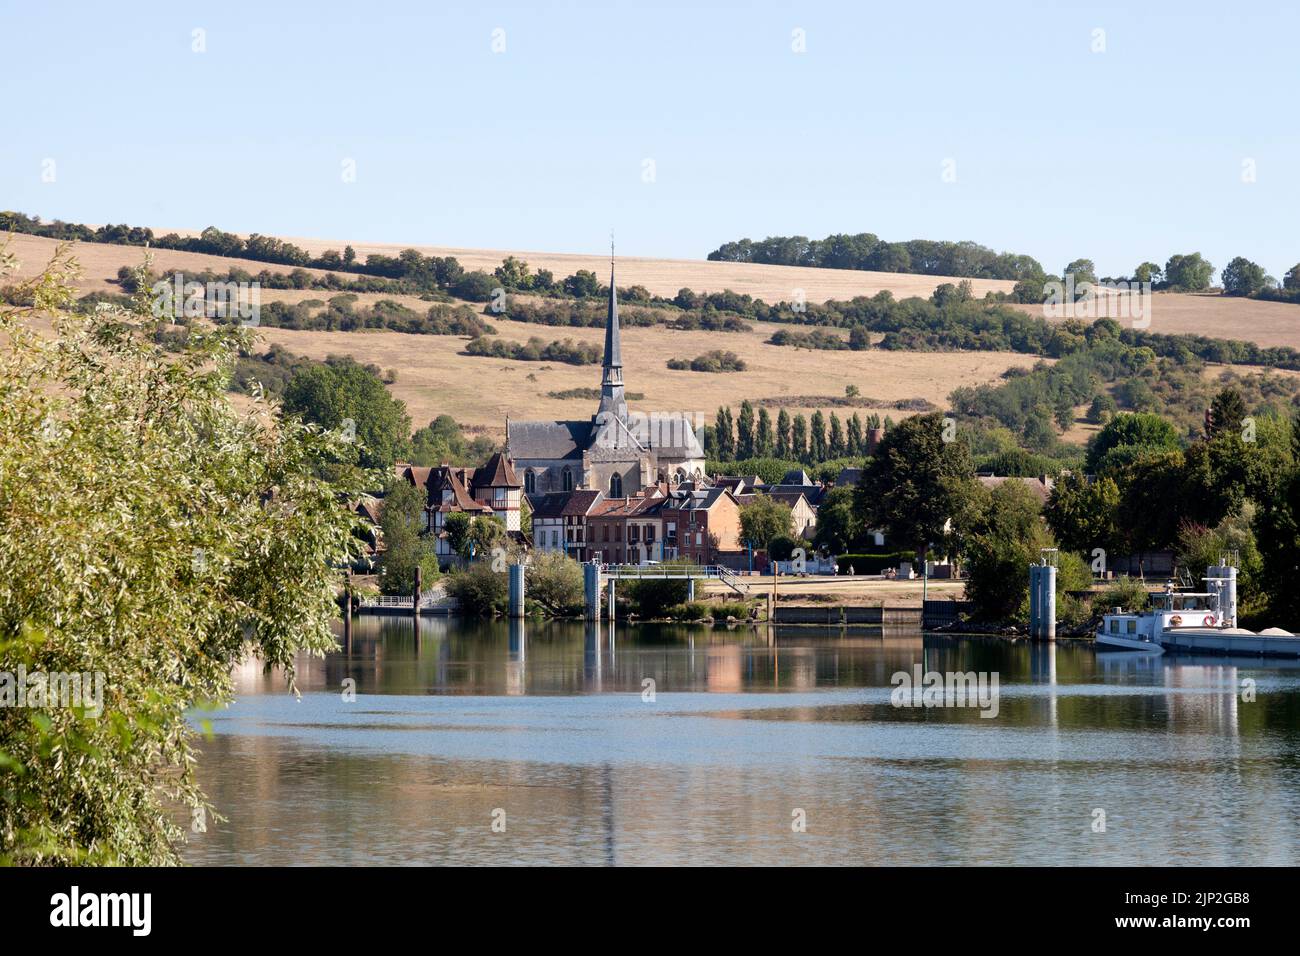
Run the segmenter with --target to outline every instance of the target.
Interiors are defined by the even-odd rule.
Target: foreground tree
[[[0,707],[0,863],[151,865],[179,863],[177,805],[212,814],[196,781],[193,735],[185,710],[231,700],[231,668],[250,652],[282,672],[292,688],[295,654],[330,650],[339,568],[359,552],[352,532],[363,530],[346,503],[378,476],[343,470],[340,485],[316,478],[319,465],[348,451],[338,435],[279,415],[260,400],[245,414],[232,407],[224,391],[240,349],[252,344],[247,328],[191,329],[179,351],[167,351],[152,340],[159,327],[142,292],[129,312],[116,308],[86,316],[70,313],[76,265],[62,247],[40,277],[21,285],[9,301],[31,301],[32,307],[0,311],[0,673],[83,674],[83,688],[102,674],[102,699],[80,702]],[[53,331],[37,335],[31,321],[44,317]],[[3,272],[16,264],[0,250]]]

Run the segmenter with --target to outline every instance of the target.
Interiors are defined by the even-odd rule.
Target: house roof
[[[779,483],[781,485],[792,485],[803,486],[815,484],[814,480],[802,469],[795,469],[787,471]]]
[[[992,490],[1005,482],[1022,482],[1044,505],[1047,501],[1056,482],[1050,476],[1028,477],[1002,476],[982,476],[977,476],[977,481],[986,488]]]
[[[736,501],[735,497],[728,488],[717,486],[695,490],[683,491],[679,488],[670,495],[664,505],[665,510],[691,511],[696,510],[711,510],[723,497]]]
[[[595,490],[577,490],[565,492],[555,492],[527,496],[533,518],[555,518],[587,515],[595,504],[603,497],[602,492]]]
[[[859,481],[864,470],[863,468],[847,467],[842,469],[833,482],[836,487],[855,486]]]
[[[475,471],[472,477],[472,487],[476,489],[482,487],[522,487],[522,483],[517,478],[511,460],[503,454],[499,452],[493,454],[486,463]]]
[[[759,492],[777,498],[794,494],[799,494],[806,498],[810,505],[817,508],[825,494],[826,490],[824,486],[818,484],[808,485],[791,484],[781,483],[783,484],[765,486],[755,489]]]

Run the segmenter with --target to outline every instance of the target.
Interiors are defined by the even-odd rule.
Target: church
[[[594,489],[611,498],[628,497],[664,481],[671,486],[703,478],[705,467],[704,451],[690,416],[684,413],[647,414],[629,413],[625,399],[617,295],[611,258],[611,275],[605,335],[600,400],[597,412],[588,419],[561,421],[517,421],[507,418],[506,453],[523,482],[525,494]]]

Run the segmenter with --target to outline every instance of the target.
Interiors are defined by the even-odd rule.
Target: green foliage
[[[1233,296],[1253,296],[1270,284],[1269,279],[1263,267],[1240,256],[1230,261],[1222,273],[1223,294]]]
[[[427,426],[416,431],[412,437],[410,460],[412,464],[428,467],[435,467],[444,463],[462,466],[479,465],[499,449],[496,442],[485,434],[478,434],[472,437],[466,435],[461,425],[448,415],[440,415]]]
[[[575,616],[582,613],[584,606],[584,580],[582,567],[578,562],[559,551],[535,551],[526,570],[526,592],[529,599],[535,602],[552,616]]]
[[[343,439],[354,438],[355,456],[364,468],[389,468],[408,447],[411,424],[404,402],[394,399],[376,373],[347,357],[332,357],[326,363],[303,368],[296,372],[285,388],[283,404],[285,412],[327,429],[341,431]]]
[[[1139,457],[1146,457],[1180,449],[1181,442],[1177,431],[1170,422],[1158,415],[1149,413],[1123,413],[1114,417],[1089,443],[1087,465],[1089,471],[1095,473],[1109,472]]]
[[[747,542],[756,549],[767,550],[771,541],[776,537],[790,534],[792,521],[791,508],[765,494],[758,494],[752,503],[740,507],[739,513],[742,542]]]
[[[548,361],[574,365],[585,365],[598,364],[602,358],[602,351],[596,344],[576,343],[569,339],[548,342],[538,337],[530,337],[526,344],[481,336],[472,340],[466,345],[465,354],[473,356],[491,357],[521,361]]]
[[[722,350],[713,350],[702,354],[690,360],[682,359],[671,359],[666,362],[668,368],[674,370],[689,370],[699,372],[737,372],[746,370],[746,363],[733,352]]]
[[[334,485],[317,478],[315,465],[342,453],[339,437],[261,406],[246,414],[234,410],[224,392],[238,355],[252,346],[249,329],[194,330],[180,351],[169,352],[151,341],[156,325],[145,296],[136,296],[131,312],[69,313],[76,268],[64,246],[39,277],[23,284],[34,307],[0,311],[0,597],[0,671],[104,675],[101,713],[63,706],[0,708],[0,863],[158,865],[179,863],[177,806],[212,811],[198,785],[189,708],[224,704],[232,698],[231,669],[251,651],[292,682],[296,654],[321,654],[336,645],[330,631],[340,567],[359,555],[353,536],[361,524],[345,505],[378,476],[341,469]],[[37,315],[53,320],[49,332],[32,331]],[[13,259],[0,250],[0,269],[12,270]]]
[[[912,545],[919,555],[931,544],[943,541],[949,519],[960,524],[977,494],[968,446],[964,440],[944,441],[945,429],[943,416],[936,414],[912,416],[888,430],[875,455],[869,461],[855,490],[854,509],[861,527],[884,531],[892,542]]]
[[[1175,254],[1167,261],[1164,272],[1165,286],[1171,290],[1188,292],[1201,291],[1208,288],[1214,271],[1212,264],[1202,258],[1200,252],[1188,254]]]
[[[455,570],[446,577],[446,589],[448,594],[458,602],[460,613],[469,616],[489,617],[505,613],[508,602],[508,587],[507,572],[493,570],[491,559],[473,561],[467,568]]]
[[[824,497],[818,511],[814,542],[816,549],[839,555],[850,550],[863,532],[853,505],[854,489],[850,487],[833,487]]]
[[[416,568],[420,570],[422,587],[428,588],[438,578],[439,568],[435,538],[422,535],[425,524],[425,493],[403,478],[389,477],[380,515],[380,525],[384,550],[380,555],[381,593],[392,595],[411,595],[414,589]]]
[[[1063,549],[1088,554],[1099,548],[1113,554],[1121,545],[1118,523],[1120,496],[1119,488],[1113,478],[1101,477],[1091,481],[1078,473],[1063,476],[1057,481],[1050,495],[1044,514],[1050,528]]]
[[[1052,546],[1051,538],[1040,517],[1038,500],[1021,483],[1007,482],[998,486],[992,491],[987,509],[978,522],[966,550],[967,598],[975,603],[977,616],[987,620],[1001,621],[1027,618],[1028,586],[1028,567],[1039,560],[1040,549]]]

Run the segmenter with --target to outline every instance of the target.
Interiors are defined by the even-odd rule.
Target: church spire
[[[606,329],[599,413],[611,413],[624,420],[627,413],[623,384],[620,334],[615,277],[613,240],[611,234],[611,272],[608,311]]]

